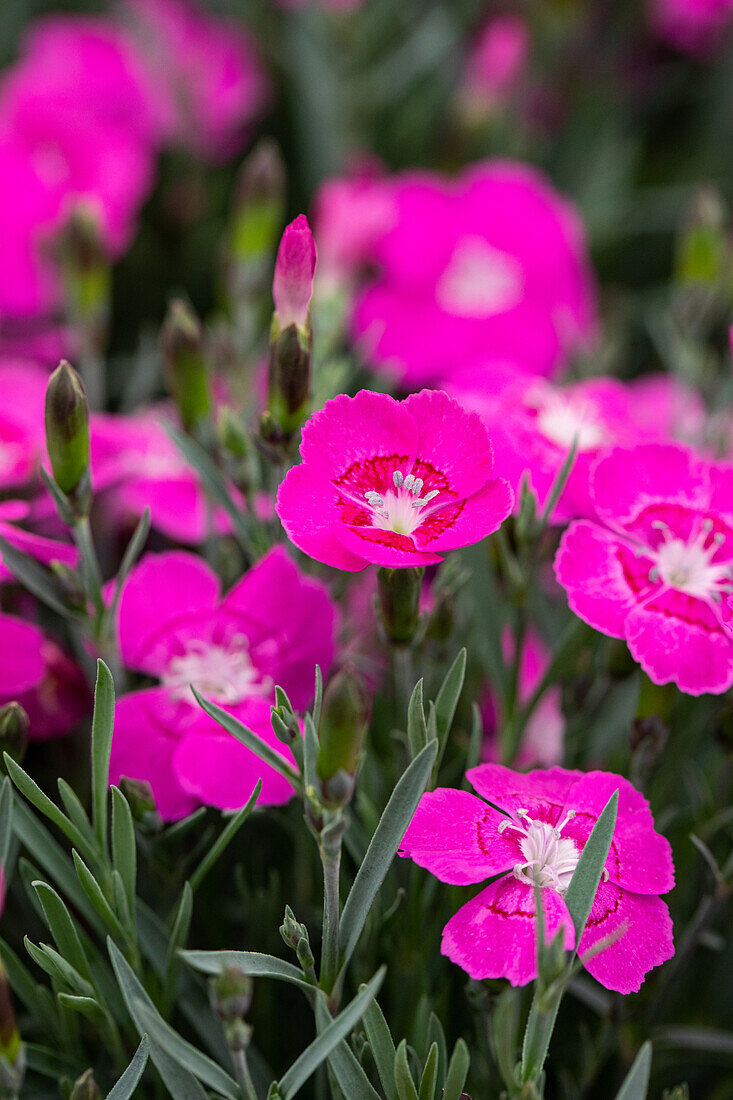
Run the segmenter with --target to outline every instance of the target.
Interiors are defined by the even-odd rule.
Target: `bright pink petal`
[[[122,776],[148,782],[152,788],[157,809],[163,819],[171,821],[180,819],[193,811],[200,802],[184,790],[173,769],[173,756],[178,743],[178,730],[169,723],[170,707],[166,690],[162,688],[153,688],[124,695],[117,699],[110,765],[110,784],[118,784]]]
[[[661,684],[673,682],[683,691],[693,696],[707,693],[720,694],[733,685],[733,640],[721,629],[717,631],[708,629],[701,625],[648,609],[638,608],[629,615],[626,624],[626,635],[630,652],[654,683]]]
[[[401,844],[400,855],[409,858],[444,882],[462,885],[481,882],[496,874],[509,870],[515,863],[523,861],[521,851],[512,831],[500,833],[498,827],[505,817],[469,792],[440,788],[424,794]]]
[[[345,548],[354,554],[361,554],[369,563],[390,568],[418,567],[441,563],[443,557],[429,550],[421,550],[411,536],[402,535],[369,525],[349,526],[341,524],[336,531],[338,539]]]
[[[262,778],[263,784],[258,805],[282,805],[289,801],[295,793],[291,784],[250,750],[206,716],[177,745],[174,756],[173,770],[183,789],[197,800],[224,810],[234,810],[244,805],[251,795],[258,779]],[[269,701],[255,699],[228,709],[272,748],[292,764],[294,758],[276,738],[271,727]]]
[[[78,552],[73,545],[27,531],[3,520],[0,520],[0,535],[12,546],[46,565],[52,565],[55,561],[70,568],[75,568],[78,563]],[[3,560],[0,566],[0,581],[12,579],[14,575],[10,569]]]
[[[625,994],[638,991],[648,971],[671,958],[674,953],[672,923],[667,906],[659,897],[632,893],[609,882],[600,884],[589,918],[579,943],[579,954],[587,970],[606,988]],[[620,937],[593,958],[583,959],[584,954],[600,941],[614,934]]]
[[[592,475],[591,493],[599,515],[613,524],[625,524],[634,519],[643,508],[658,502],[693,507],[706,507],[709,491],[709,481],[706,465],[688,448],[675,444],[646,444],[627,449],[617,448],[598,460]]]
[[[413,418],[418,430],[418,458],[431,464],[448,478],[450,490],[462,499],[478,491],[491,476],[493,468],[493,454],[488,431],[478,415],[465,409],[444,391],[424,389],[418,393],[412,394],[404,401],[404,406]]]
[[[578,847],[582,849],[603,809],[614,791],[619,791],[617,819],[613,839],[606,866],[611,881],[627,890],[642,894],[663,894],[674,887],[674,872],[670,843],[655,830],[653,818],[647,800],[626,778],[605,772],[595,771],[584,774],[568,793],[565,810],[575,810],[575,817],[563,828],[563,835],[576,840]]]
[[[532,817],[540,810],[544,821],[551,819],[554,824],[564,806],[569,792],[576,781],[582,776],[582,772],[558,767],[534,770],[523,774],[498,764],[486,763],[471,769],[467,772],[467,778],[478,794],[488,801],[497,805],[513,816],[517,809],[526,809]]]
[[[391,469],[401,469],[404,474],[411,469],[417,446],[418,430],[405,405],[384,394],[362,389],[354,398],[342,394],[326,402],[325,406],[308,420],[303,429],[300,451],[303,461],[317,469],[327,478],[331,480],[341,477],[353,466],[379,456],[395,456],[395,464]],[[366,488],[381,489],[378,484]]]
[[[45,668],[42,652],[45,640],[42,631],[34,625],[16,617],[0,613],[0,645],[1,649],[0,670],[0,696],[5,701],[17,697],[18,693],[37,687],[44,676]]]
[[[515,986],[525,985],[537,976],[535,900],[533,888],[518,881],[508,874],[487,887],[457,912],[444,928],[441,951],[476,980],[491,978],[506,978]],[[568,950],[574,946],[574,932],[571,920],[563,899],[552,889],[545,887],[542,891],[546,941],[552,939],[561,926],[564,930],[564,946]]]
[[[160,554],[147,554],[131,573],[125,585],[120,602],[118,625],[121,657],[125,665],[156,675],[168,667],[170,656],[169,639],[178,624],[195,613],[210,613],[216,606],[219,594],[219,580],[209,566],[193,554],[177,551]]]
[[[440,553],[466,546],[479,541],[496,531],[511,512],[514,500],[512,491],[507,481],[498,477],[491,480],[474,495],[456,505],[449,505],[430,514],[424,522],[413,534],[418,548]]]
[[[336,608],[324,584],[302,574],[283,547],[278,546],[269,551],[230,591],[221,604],[220,611],[239,620],[248,641],[250,657],[258,669],[285,688],[295,707],[301,709],[308,706],[313,696],[315,665],[319,664],[325,678],[333,661]]]
[[[627,615],[636,605],[636,596],[625,573],[620,545],[614,535],[587,521],[579,521],[571,524],[562,536],[554,564],[555,577],[566,590],[570,607],[577,615],[596,629],[613,637],[624,638]]]
[[[337,536],[341,521],[336,510],[337,493],[333,486],[321,472],[304,463],[290,470],[278,489],[276,509],[286,534],[296,547],[314,559],[336,568],[351,572],[357,572],[365,568],[368,563],[366,556],[361,557],[346,548]]]

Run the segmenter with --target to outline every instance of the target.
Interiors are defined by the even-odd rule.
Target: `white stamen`
[[[564,895],[580,857],[580,851],[572,839],[561,835],[563,829],[575,815],[575,811],[568,810],[563,820],[554,826],[548,823],[532,819],[526,810],[518,809],[515,815],[519,820],[515,822],[508,819],[502,821],[497,828],[500,833],[508,829],[518,832],[519,846],[525,861],[514,864],[513,873],[518,880],[528,885],[549,886]]]
[[[184,653],[172,658],[161,679],[173,698],[195,705],[195,700],[190,690],[192,684],[206,697],[219,704],[235,704],[253,695],[268,695],[272,689],[272,681],[262,676],[250,661],[247,639],[238,634],[226,644],[209,643],[199,639],[189,639]]]
[[[695,527],[687,538],[678,537],[665,522],[656,519],[651,526],[662,533],[662,541],[652,550],[647,551],[653,562],[649,572],[649,580],[653,583],[660,582],[667,587],[713,604],[719,602],[721,592],[726,591],[733,572],[731,560],[715,561],[716,556],[726,540],[723,532],[718,531],[710,538],[713,522],[709,517],[699,523],[695,534]]]
[[[403,474],[399,471],[395,471],[392,476],[393,478],[393,482],[396,488],[400,488],[403,483]]]
[[[426,493],[424,497],[419,496],[425,484],[423,478],[416,478],[414,474],[403,475],[401,471],[395,470],[390,477],[394,487],[382,493],[370,489],[363,494],[373,512],[373,520],[374,526],[403,535],[409,536],[418,528],[425,518],[420,511],[439,495],[440,490],[434,489]]]

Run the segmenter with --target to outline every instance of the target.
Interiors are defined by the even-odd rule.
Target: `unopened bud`
[[[726,224],[726,212],[721,196],[714,188],[708,186],[700,189],[687,210],[679,234],[675,267],[678,281],[683,283],[716,284],[722,276],[728,252]]]
[[[286,906],[283,923],[280,927],[279,931],[286,945],[296,950],[302,939],[309,943],[308,931],[305,925],[297,921],[290,906]]]
[[[19,763],[22,759],[26,750],[30,723],[27,712],[16,700],[0,707],[0,755],[6,753]],[[0,896],[0,909],[2,899]]]
[[[204,352],[201,325],[195,313],[184,301],[179,299],[171,301],[161,333],[161,345],[168,388],[178,407],[185,430],[191,431],[210,415],[212,406],[208,372]]]
[[[271,339],[268,381],[268,409],[261,427],[261,435],[270,442],[288,441],[307,417],[311,383],[311,342],[309,332],[292,324],[282,331],[273,334]]]
[[[89,411],[84,387],[79,376],[64,359],[50,377],[46,392],[45,405],[45,423],[47,451],[56,483],[66,495],[80,500],[88,495],[90,446],[89,439]]]
[[[334,792],[330,790],[330,781],[335,779],[341,771],[348,778],[355,774],[369,723],[370,699],[363,677],[352,667],[345,667],[334,676],[328,684],[324,695],[319,730],[319,742],[320,746],[317,762],[318,775],[324,784],[324,793],[328,799]],[[347,793],[344,789],[337,792],[343,795]]]
[[[93,1070],[90,1068],[81,1075],[74,1084],[69,1100],[100,1100],[101,1096],[101,1092],[94,1078]]]
[[[162,823],[156,807],[151,785],[145,781],[122,776],[120,780],[119,787],[129,803],[133,819],[144,828],[146,832],[157,832]]]
[[[228,1020],[236,1018],[245,1018],[251,1006],[253,988],[252,978],[235,967],[227,967],[212,981],[211,986],[212,1007],[220,1018]]]
[[[277,329],[281,332],[293,324],[303,331],[309,327],[308,313],[313,290],[313,283],[316,261],[316,246],[305,215],[300,215],[286,227],[278,251],[273,283],[273,295]]]
[[[388,639],[395,645],[408,645],[413,641],[419,625],[420,615],[420,598],[425,567],[396,569],[381,567],[378,570],[378,604],[380,618]]]
[[[217,419],[217,434],[221,449],[230,453],[235,459],[244,459],[248,452],[248,444],[246,430],[240,418],[228,406],[224,406],[221,410]]]
[[[285,201],[285,168],[277,142],[264,137],[254,148],[244,162],[236,184],[234,214],[232,232],[232,249],[236,260],[256,263],[271,254],[278,230],[282,226]]]
[[[315,966],[315,961],[311,947],[308,939],[304,937],[298,941],[296,949],[296,954],[302,969],[306,971]]]

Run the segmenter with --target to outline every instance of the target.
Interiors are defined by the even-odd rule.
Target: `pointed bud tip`
[[[278,249],[273,286],[273,297],[280,331],[293,324],[306,329],[308,318],[308,310],[312,294],[317,254],[316,246],[306,216],[301,214],[286,227]]]
[[[79,485],[89,466],[89,413],[87,399],[81,378],[66,360],[62,360],[50,377],[46,392],[45,405],[45,421],[47,449],[55,480],[64,493],[71,494]]]

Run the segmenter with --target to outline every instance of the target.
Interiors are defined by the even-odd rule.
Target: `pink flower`
[[[30,480],[37,471],[41,457],[45,457],[44,406],[48,375],[46,371],[32,363],[18,360],[0,358],[0,393],[7,395],[0,408],[0,489],[4,490],[22,485]]]
[[[666,905],[659,896],[674,886],[674,873],[669,842],[656,832],[648,803],[625,778],[601,771],[585,773],[557,768],[520,774],[495,764],[482,764],[467,774],[479,797],[464,791],[440,788],[424,795],[402,842],[401,853],[449,884],[468,885],[500,876],[461,908],[443,929],[442,952],[475,979],[506,977],[513,985],[523,985],[537,977],[534,886],[541,887],[547,939],[563,929],[565,949],[574,948],[574,930],[564,897],[582,850],[602,810],[615,789],[619,794],[617,822],[603,876],[577,950],[589,973],[607,988],[623,993],[637,992],[648,971],[673,956],[672,924]],[[585,953],[610,935],[618,938],[593,957],[583,960]]]
[[[0,664],[0,706],[12,701],[18,701],[27,713],[30,721],[29,738],[36,740],[42,740],[70,732],[87,712],[90,700],[88,690],[80,669],[61,649],[34,624],[11,615],[0,613],[0,644],[2,648],[2,660]]]
[[[300,451],[303,462],[289,471],[277,494],[277,512],[291,541],[314,559],[348,571],[360,571],[369,563],[394,568],[440,563],[445,552],[479,541],[496,530],[512,508],[512,493],[504,479],[492,477],[493,461],[490,439],[478,416],[468,413],[443,392],[424,390],[399,402],[385,394],[362,390],[353,398],[341,394],[329,402],[304,425]]]
[[[124,695],[117,702],[111,768],[111,783],[125,776],[150,782],[159,812],[165,820],[176,820],[203,803],[231,810],[247,801],[259,777],[263,779],[260,804],[282,804],[294,794],[288,782],[202,712],[190,691],[190,684],[244,723],[287,760],[292,757],[274,735],[269,720],[275,685],[283,686],[296,709],[310,704],[317,663],[325,675],[333,657],[335,609],[324,586],[302,575],[281,546],[270,551],[222,598],[218,577],[199,557],[182,551],[146,556],[131,574],[123,590],[119,611],[119,643],[123,664],[158,679],[159,685]]]
[[[327,284],[327,289],[342,287],[344,282],[372,257],[378,240],[396,223],[398,212],[393,193],[393,182],[382,178],[380,166],[370,162],[359,164],[352,176],[328,180],[322,184],[316,196],[314,220],[319,249],[317,285]]]
[[[497,466],[511,483],[518,504],[518,489],[526,472],[542,509],[575,439],[579,448],[568,481],[551,517],[555,523],[595,514],[590,495],[590,470],[600,454],[614,444],[672,440],[701,434],[706,414],[699,394],[667,375],[655,375],[628,384],[607,376],[563,386],[511,369],[479,365],[460,372],[449,386],[449,392],[466,407],[481,414],[492,439]]]
[[[354,316],[354,335],[370,349],[375,363],[409,387],[448,377],[460,366],[481,356],[517,360],[533,373],[552,374],[566,354],[591,339],[595,325],[595,292],[579,216],[534,170],[520,164],[496,161],[475,165],[453,181],[425,173],[409,173],[392,181],[392,195],[397,211],[396,221],[377,240],[371,257],[381,271],[357,299]]]
[[[592,473],[590,490],[597,521],[574,521],[563,535],[555,562],[556,577],[567,593],[570,607],[581,618],[605,634],[626,640],[632,655],[655,684],[674,682],[683,691],[693,695],[725,692],[733,683],[733,639],[726,633],[721,614],[721,599],[730,592],[733,575],[733,465],[710,463],[681,445],[647,444],[628,449],[617,448],[599,460]]]
[[[316,263],[316,246],[305,215],[299,215],[284,231],[278,250],[273,283],[273,296],[279,327],[282,331],[292,324],[305,328],[307,324],[308,311],[313,289],[313,280]]]
[[[249,129],[262,112],[269,97],[269,85],[251,40],[239,22],[212,18],[196,5],[185,0],[122,0],[123,9],[130,20],[140,51],[161,101],[167,104],[172,121],[170,137],[183,146],[214,160],[229,157],[241,149]]]
[[[78,562],[78,552],[73,545],[32,532],[23,528],[19,524],[29,521],[32,516],[32,506],[28,502],[19,500],[5,500],[0,503],[0,536],[17,549],[45,565],[50,566],[56,562],[69,568],[75,568]],[[0,557],[0,583],[15,579],[11,570]]]
[[[558,687],[545,691],[526,725],[516,763],[523,767],[541,765],[547,767],[558,764],[562,760],[565,726],[561,705],[561,692]],[[526,704],[540,683],[549,665],[550,653],[534,630],[530,629],[525,638],[520,658],[518,693],[519,703]],[[484,739],[482,758],[488,762],[498,762],[498,731],[502,723],[500,700],[492,693],[485,697],[482,707],[482,714],[486,735]],[[505,661],[512,661],[515,651],[514,638],[509,628],[504,628],[501,641]]]
[[[652,25],[657,34],[677,49],[694,54],[705,54],[716,45],[730,27],[733,14],[733,0],[650,0],[649,12]]]
[[[462,97],[471,113],[482,113],[493,108],[510,94],[525,68],[530,44],[528,27],[522,18],[513,14],[503,14],[491,18],[482,26],[473,44],[466,64],[462,82]]]

